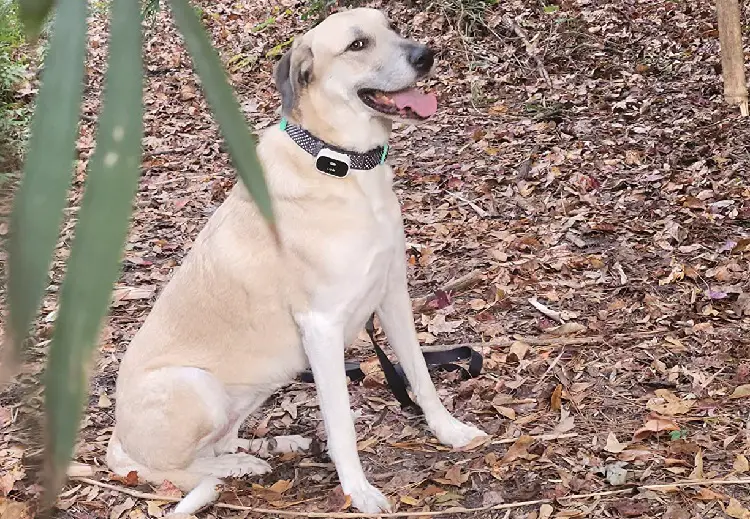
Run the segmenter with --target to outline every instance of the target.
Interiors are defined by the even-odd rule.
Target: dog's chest
[[[316,310],[323,311],[341,323],[348,339],[354,337],[360,330],[363,323],[382,300],[387,288],[393,262],[403,258],[404,242],[399,204],[387,181],[382,178],[361,178],[363,196],[350,199],[339,215],[357,223],[349,231],[333,238],[326,253],[329,266],[326,286],[319,286],[313,298]]]

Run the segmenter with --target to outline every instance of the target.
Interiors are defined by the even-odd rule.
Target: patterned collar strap
[[[340,178],[346,177],[350,169],[359,170],[370,170],[384,163],[387,157],[389,148],[387,144],[364,153],[359,153],[348,151],[326,143],[319,139],[303,128],[288,123],[287,118],[282,118],[280,126],[281,130],[286,132],[298,146],[311,155],[316,158],[316,167],[323,173]]]

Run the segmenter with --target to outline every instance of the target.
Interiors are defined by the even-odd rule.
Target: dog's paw
[[[442,444],[457,448],[464,447],[477,437],[486,437],[487,433],[474,426],[462,423],[452,416],[448,416],[443,420],[436,424],[432,428],[434,433]]]
[[[199,458],[192,464],[190,468],[197,472],[208,475],[220,478],[227,477],[237,477],[249,475],[262,475],[271,472],[272,468],[267,462],[253,455],[242,453],[224,454],[220,456],[207,458]]]
[[[391,506],[387,498],[377,489],[364,479],[363,481],[352,485],[342,486],[345,494],[350,496],[353,506],[357,508],[360,512],[368,514],[374,514],[382,512],[390,512]]]

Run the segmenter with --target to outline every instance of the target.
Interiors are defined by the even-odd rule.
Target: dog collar
[[[316,166],[318,170],[328,175],[340,178],[346,177],[350,169],[361,170],[370,170],[384,163],[387,157],[389,149],[387,144],[364,153],[351,152],[326,143],[299,126],[289,124],[286,118],[281,118],[280,129],[288,134],[297,145],[316,159]]]

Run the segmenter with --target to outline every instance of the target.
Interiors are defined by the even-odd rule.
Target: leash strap
[[[378,147],[364,153],[359,153],[348,151],[326,143],[313,135],[302,127],[290,124],[285,117],[281,122],[280,129],[288,134],[297,145],[313,157],[317,157],[321,150],[325,148],[348,156],[350,159],[350,168],[357,170],[370,170],[384,163],[388,155],[389,148],[388,145]]]
[[[459,371],[463,379],[475,378],[482,372],[483,358],[479,352],[467,346],[463,346],[448,350],[423,352],[426,363],[429,367],[437,366],[447,371]],[[409,384],[402,367],[398,364],[393,364],[379,345],[375,337],[374,318],[374,313],[364,326],[375,350],[389,388],[401,405],[402,409],[408,410],[417,414],[422,414],[422,410],[410,397],[407,389]],[[346,375],[353,381],[361,381],[365,376],[358,362],[345,362]],[[299,375],[302,382],[313,383],[314,379],[311,370],[307,370]],[[469,359],[468,370],[454,362]]]
[[[378,344],[375,336],[374,319],[375,315],[372,314],[365,326],[366,331],[373,345],[385,376],[386,381],[391,391],[394,395],[401,405],[402,409],[409,410],[417,414],[422,414],[422,408],[412,400],[408,393],[403,372],[400,375],[393,364]]]

